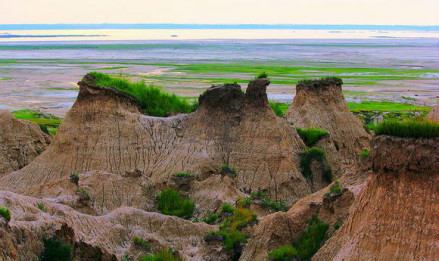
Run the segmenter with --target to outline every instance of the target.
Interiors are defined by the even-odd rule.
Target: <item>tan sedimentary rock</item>
[[[36,157],[43,152],[50,143],[51,137],[43,132],[38,125],[28,121],[16,119],[9,111],[0,110],[0,176],[5,173],[17,170],[22,168],[31,162]]]
[[[254,230],[253,236],[244,249],[240,260],[257,260],[259,261],[268,260],[268,253],[273,250],[279,247],[290,244],[299,238],[307,226],[309,220],[314,216],[331,225],[331,233],[333,230],[333,224],[338,222],[341,223],[347,218],[349,209],[354,199],[354,194],[351,189],[355,191],[355,187],[342,189],[342,192],[334,195],[324,195],[328,191],[328,187],[317,192],[307,196],[298,201],[288,212],[278,212],[267,216],[263,218]]]
[[[77,100],[62,122],[54,142],[48,147],[47,151],[28,166],[3,178],[0,183],[0,189],[35,196],[41,196],[41,187],[51,183],[64,182],[72,172],[80,173],[97,170],[127,177],[140,176],[160,188],[172,183],[172,175],[179,170],[193,172],[198,180],[202,180],[219,171],[220,165],[225,163],[238,170],[235,180],[236,186],[242,193],[262,189],[274,199],[283,199],[292,202],[310,193],[310,188],[298,169],[299,155],[304,145],[297,133],[285,120],[276,117],[268,105],[266,88],[270,82],[266,79],[259,79],[251,82],[245,95],[238,84],[229,84],[211,87],[201,96],[199,109],[194,113],[166,118],[151,117],[142,114],[136,101],[131,97],[109,88],[96,86],[89,84],[93,79],[79,82],[80,90]],[[57,191],[45,190],[45,196],[60,196]]]
[[[437,121],[439,121],[439,105],[436,105],[429,113],[427,117],[427,119],[431,119]]]
[[[171,247],[177,249],[182,257],[188,260],[227,260],[228,256],[220,248],[216,249],[207,245],[204,239],[204,235],[217,227],[203,223],[195,223],[179,218],[127,207],[119,208],[103,216],[92,216],[77,212],[68,206],[4,191],[0,191],[0,205],[8,207],[11,211],[12,219],[8,225],[0,221],[0,260],[37,260],[43,248],[43,237],[51,237],[55,236],[64,240],[72,246],[75,257],[79,260],[97,260],[95,259],[87,259],[99,254],[103,260],[122,260],[124,255],[131,257],[139,257],[143,252],[138,250],[133,243],[133,237],[137,236],[152,244],[152,251],[157,251],[163,247]],[[44,205],[45,212],[36,207],[41,201]]]
[[[401,138],[386,136],[377,136],[372,143],[372,160],[374,172],[352,206],[347,221],[335,235],[319,251],[312,260],[439,260],[439,243],[438,239],[439,231],[439,139],[423,139]]]
[[[328,161],[332,167],[336,177],[340,177],[349,166],[356,163],[360,160],[360,152],[364,149],[369,149],[370,140],[370,136],[364,128],[362,123],[351,113],[343,96],[341,82],[332,79],[328,79],[304,83],[299,83],[296,87],[296,95],[291,106],[286,113],[287,120],[295,126],[303,128],[320,128],[329,131],[329,141],[322,141],[322,143],[316,145],[321,147],[325,150]]]

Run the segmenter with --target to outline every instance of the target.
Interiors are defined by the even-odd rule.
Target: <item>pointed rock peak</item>
[[[229,83],[221,85],[214,85],[208,89],[202,94],[200,95],[199,99],[199,103],[200,107],[220,109],[235,111],[239,110],[242,106],[244,102],[244,95],[239,84],[233,83]]]
[[[248,86],[246,93],[246,97],[247,97],[249,102],[253,104],[259,104],[263,105],[264,104],[268,104],[268,100],[266,91],[267,87],[270,83],[270,81],[266,78],[262,78],[260,79],[256,79],[251,81]]]

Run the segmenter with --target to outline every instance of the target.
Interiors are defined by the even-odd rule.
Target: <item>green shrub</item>
[[[143,256],[140,260],[143,261],[178,261],[182,259],[175,257],[172,249],[166,249],[164,248],[160,250],[160,252]]]
[[[300,136],[302,138],[305,143],[307,147],[311,147],[315,145],[322,137],[328,134],[328,131],[321,129],[317,128],[313,128],[303,129],[299,127],[296,127],[296,129]]]
[[[370,151],[368,150],[362,150],[360,155],[362,159],[368,158],[370,154]]]
[[[281,211],[286,212],[288,209],[283,200],[273,201],[272,202],[270,198],[266,198],[262,200],[263,207],[268,207],[274,210],[275,211]]]
[[[239,197],[237,201],[237,206],[243,207],[245,208],[250,207],[250,206],[252,202],[253,201],[249,198],[241,197]]]
[[[69,177],[71,181],[77,185],[78,185],[79,181],[79,174],[76,172],[72,172],[74,173],[71,173],[70,177]]]
[[[236,176],[237,172],[236,169],[231,168],[228,164],[222,164],[220,169],[220,173],[223,174],[228,174],[234,176]]]
[[[9,222],[11,219],[11,213],[9,209],[5,207],[1,206],[0,207],[0,217],[2,217],[7,221],[5,222]]]
[[[269,101],[269,105],[275,114],[276,116],[281,117],[285,116],[286,113],[290,105],[291,104],[277,102],[273,101]]]
[[[235,210],[230,204],[226,203],[224,203],[221,208],[221,212],[222,214],[229,213],[234,213],[234,209]]]
[[[257,190],[259,191],[250,193],[251,200],[252,199],[263,199],[268,197],[269,196],[262,191],[263,190]]]
[[[302,174],[305,178],[310,179],[312,178],[311,161],[314,160],[322,160],[325,155],[323,149],[317,147],[313,147],[308,149],[301,153],[301,158],[300,165]]]
[[[144,81],[138,82],[132,82],[126,79],[97,72],[91,72],[86,75],[92,76],[95,80],[95,84],[96,86],[113,88],[131,96],[138,100],[144,114],[155,116],[166,117],[169,112],[188,113],[193,111],[193,106],[186,100],[174,94],[171,94],[163,90],[161,87],[153,85],[146,85]]]
[[[336,221],[338,222],[334,223],[333,227],[336,231],[337,230],[341,227],[341,222],[340,221]]]
[[[326,238],[326,233],[329,229],[329,225],[323,222],[314,216],[309,222],[309,226],[308,227],[299,239],[294,245],[298,252],[297,255],[299,258],[306,259],[310,259],[318,250],[321,247],[322,243]]]
[[[167,215],[177,216],[183,218],[188,219],[192,217],[194,211],[195,205],[190,199],[182,199],[177,190],[171,189],[166,189],[159,193],[156,197],[159,211],[164,214]]]
[[[44,246],[44,248],[39,258],[40,261],[67,261],[72,260],[71,247],[71,246],[63,243],[62,241],[55,238],[43,238]]]
[[[43,202],[39,202],[37,205],[40,210],[44,212],[46,211],[45,208],[44,203]]]
[[[295,248],[291,245],[288,245],[277,248],[269,253],[269,258],[270,260],[279,261],[288,261],[293,260],[294,257],[297,257],[298,253],[297,249]]]
[[[385,120],[376,126],[374,130],[376,135],[387,135],[401,137],[426,138],[432,138],[439,137],[439,123],[431,120],[411,120],[401,121],[389,120]]]
[[[187,172],[177,172],[172,176],[176,177],[180,177],[189,178],[194,177],[194,174]]]
[[[342,192],[340,191],[344,188],[343,187],[340,183],[341,182],[337,181],[332,185],[330,187],[329,192],[332,193],[337,193]]]
[[[144,250],[149,250],[151,247],[149,243],[139,237],[135,236],[133,238],[133,242],[135,246],[140,248]]]
[[[204,222],[208,224],[214,224],[221,216],[221,214],[213,213],[209,213],[207,217],[202,220]]]
[[[268,74],[264,71],[262,72],[261,72],[254,78],[259,79],[268,78]]]
[[[88,199],[90,198],[90,194],[89,194],[88,190],[85,189],[81,187],[80,187],[76,189],[76,193],[83,197],[84,198],[88,198]]]
[[[323,175],[323,180],[327,183],[331,183],[333,180],[333,175],[332,170],[330,166],[329,166],[324,170]]]
[[[243,243],[247,242],[247,237],[244,233],[240,231],[235,229],[226,228],[220,230],[211,232],[210,235],[222,237],[222,241],[224,249],[229,250],[237,249],[239,248],[241,243]]]

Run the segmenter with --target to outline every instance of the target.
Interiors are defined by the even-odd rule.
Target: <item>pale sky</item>
[[[439,25],[439,0],[157,0],[17,0],[0,0],[0,24],[14,24],[39,23],[43,24],[58,23],[196,23],[219,24],[361,24],[404,25]]]

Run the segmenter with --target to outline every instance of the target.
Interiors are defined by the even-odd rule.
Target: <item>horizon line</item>
[[[439,30],[439,25],[383,25],[361,24],[281,24],[283,23],[275,24],[217,24],[195,23],[53,23],[51,24],[0,24],[0,30],[46,30],[69,29],[312,29],[327,29],[350,30],[422,30],[426,31]]]

